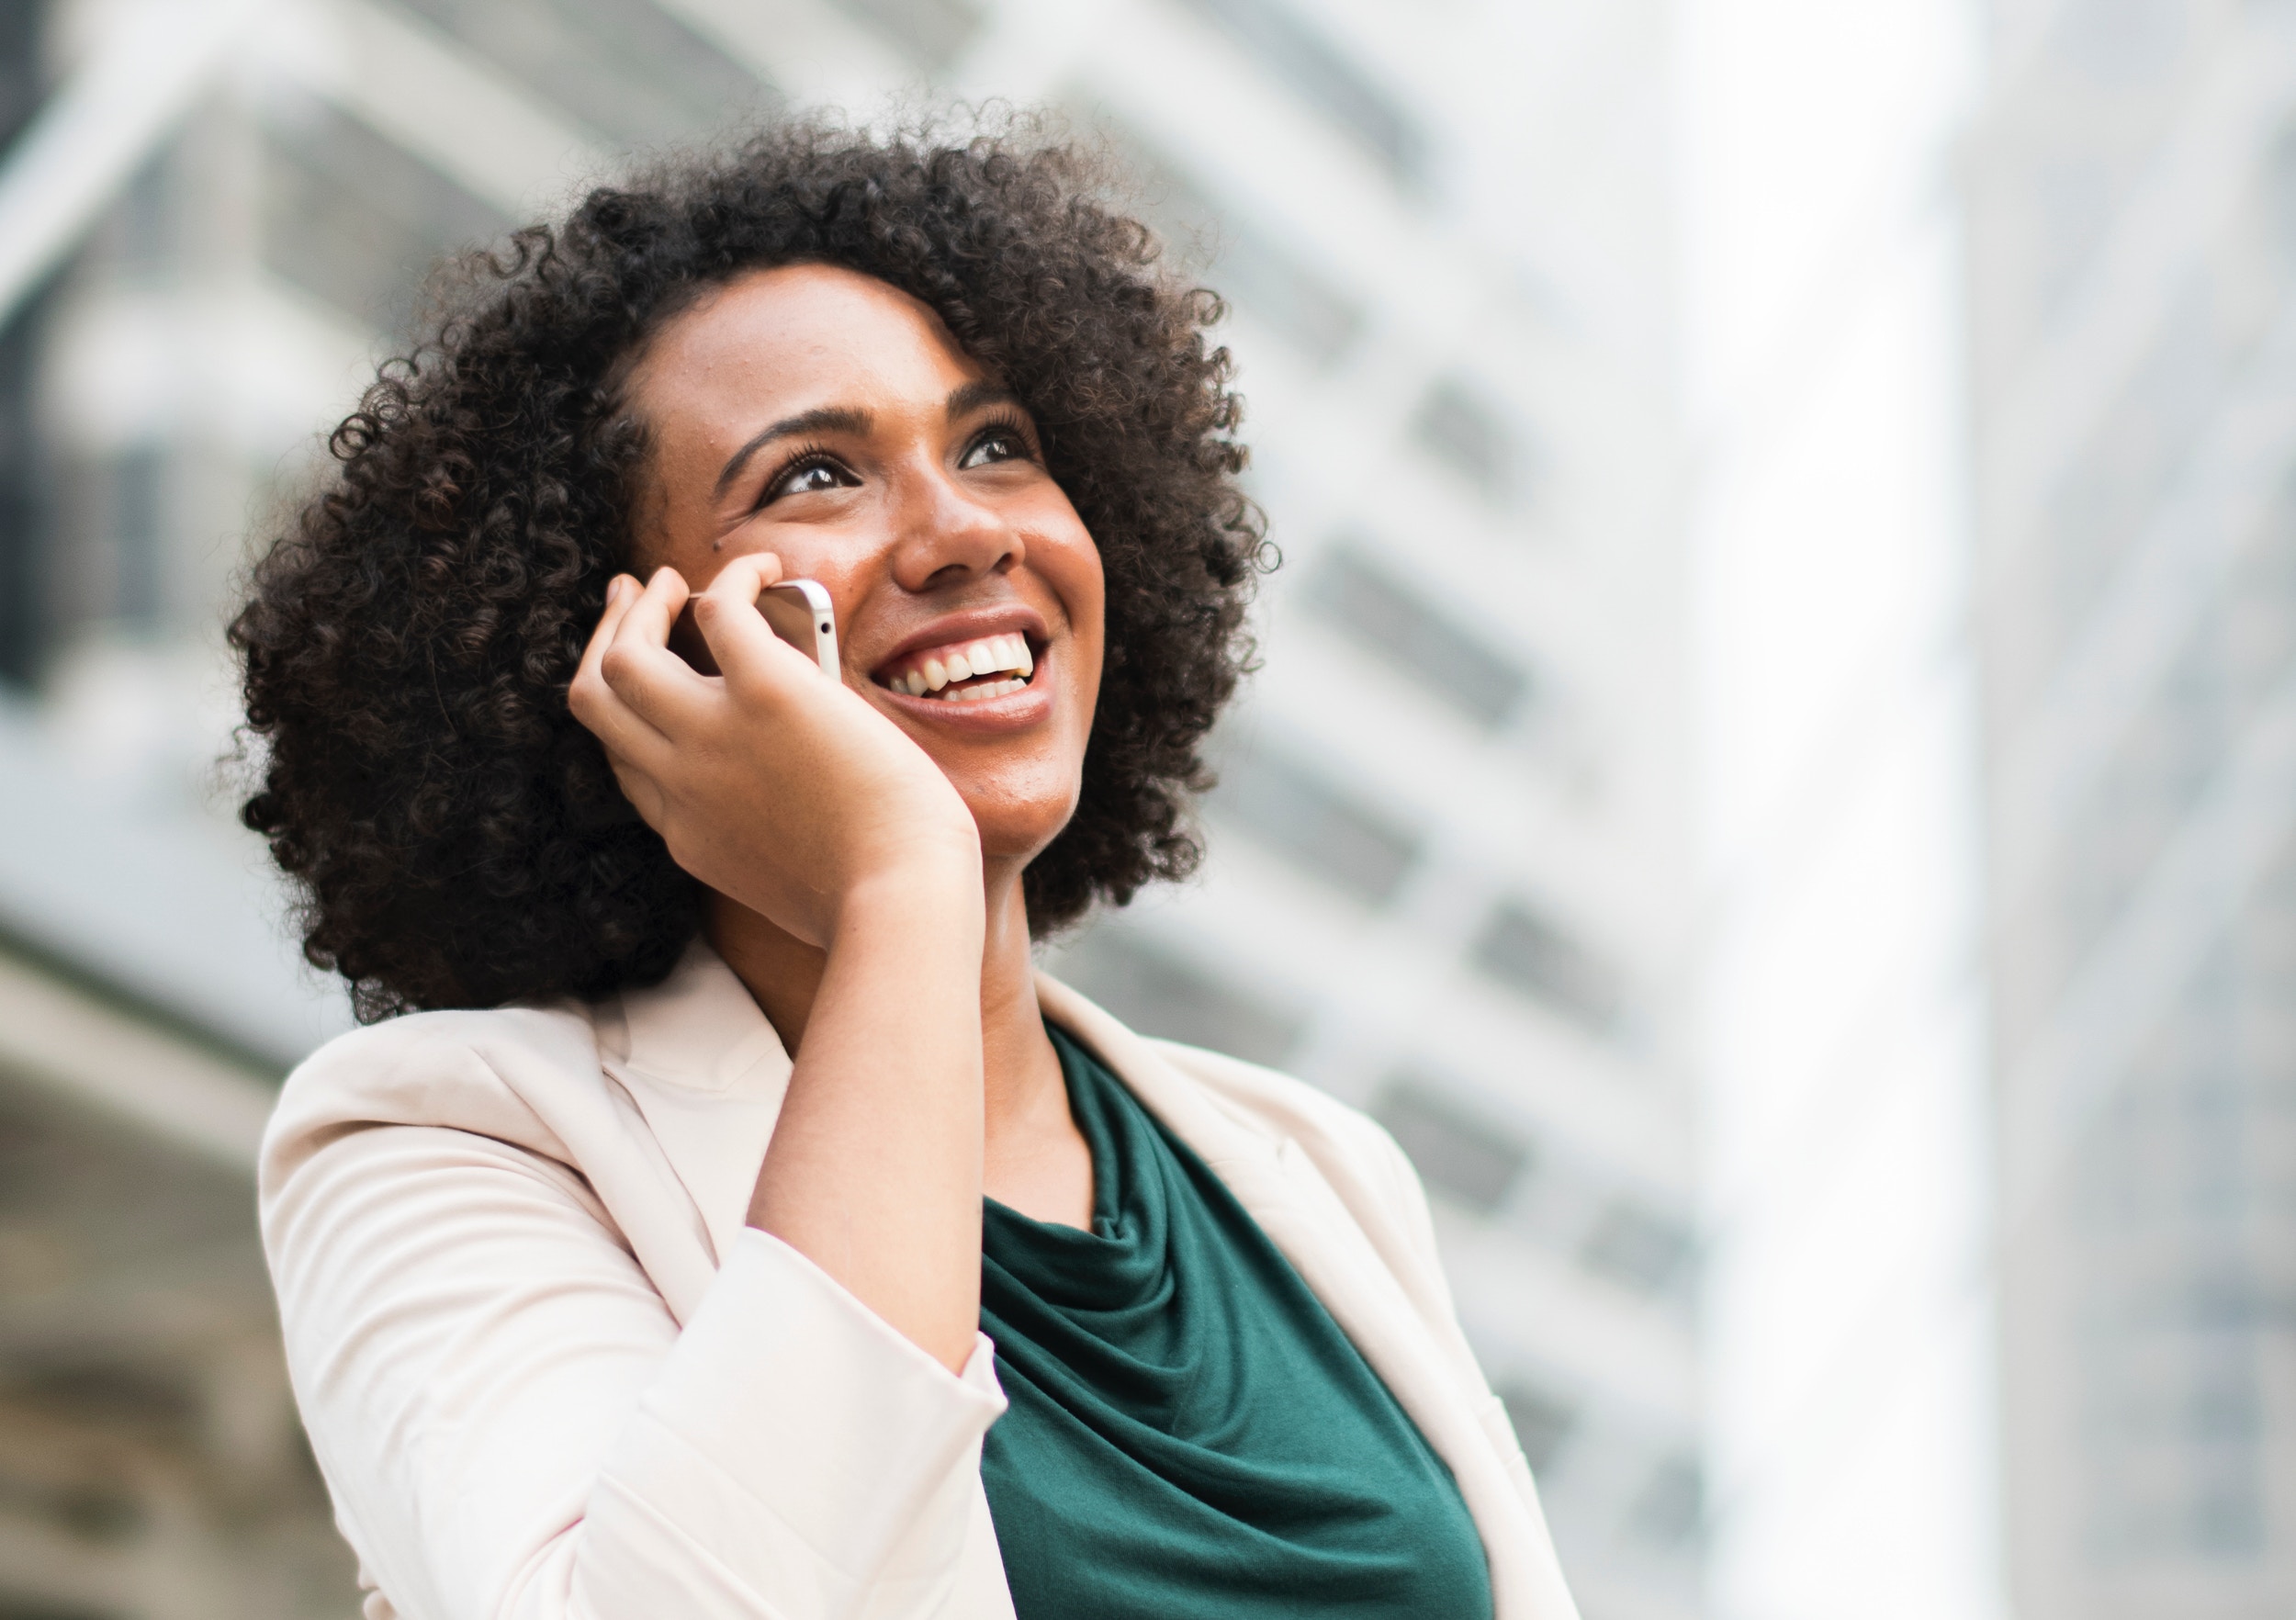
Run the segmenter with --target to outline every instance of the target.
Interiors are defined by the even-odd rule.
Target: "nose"
[[[895,509],[896,537],[893,570],[895,580],[904,589],[918,594],[1009,569],[1025,557],[1025,542],[1003,513],[941,467],[917,468],[904,483]]]

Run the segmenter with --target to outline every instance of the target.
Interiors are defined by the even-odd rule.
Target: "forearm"
[[[726,1252],[697,1311],[681,1326],[573,1170],[503,1141],[449,1128],[395,1127],[352,1131],[265,1187],[264,1228],[298,1401],[346,1534],[398,1613],[413,1620],[647,1620],[661,1614],[729,1620],[848,1620],[890,1581],[941,1585],[966,1554],[981,1437],[1003,1405],[984,1356],[957,1378],[781,1242],[749,1232]],[[455,1075],[437,1074],[438,1096],[455,1096]]]
[[[971,1356],[978,1323],[983,1086],[980,992],[984,905],[976,867],[938,862],[870,880],[848,897],[800,1041],[791,1082],[750,1206],[749,1222],[791,1244],[902,1334],[954,1370]]]

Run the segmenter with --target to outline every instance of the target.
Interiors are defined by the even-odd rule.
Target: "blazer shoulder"
[[[316,1103],[331,1097],[346,1106],[363,1102],[379,1108],[387,1119],[414,1109],[428,1122],[451,1123],[447,1118],[431,1118],[432,1110],[451,1110],[456,1096],[475,1086],[489,1089],[523,1071],[557,1069],[580,1073],[599,1068],[595,1028],[587,1009],[573,1002],[476,1010],[449,1010],[407,1014],[338,1035],[317,1050],[287,1077],[282,1097]]]
[[[1215,1052],[1158,1038],[1147,1041],[1172,1067],[1204,1088],[1231,1111],[1273,1133],[1297,1142],[1329,1174],[1337,1170],[1354,1179],[1368,1178],[1390,1198],[1402,1192],[1393,1182],[1399,1171],[1415,1192],[1418,1182],[1406,1156],[1387,1130],[1368,1115],[1312,1085],[1283,1072]]]
[[[287,1076],[263,1144],[261,1178],[267,1190],[325,1144],[350,1130],[386,1125],[433,1126],[475,1131],[562,1159],[565,1152],[535,1104],[551,1090],[594,1085],[601,1071],[594,1025],[586,1008],[572,1003],[413,1013],[348,1031],[318,1049]]]

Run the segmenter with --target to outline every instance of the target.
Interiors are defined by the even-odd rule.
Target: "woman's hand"
[[[645,588],[618,578],[568,695],[577,718],[600,737],[623,788],[681,866],[713,889],[826,953],[748,1219],[806,1255],[884,1321],[953,1370],[963,1367],[977,1340],[985,1085],[980,997],[985,910],[977,828],[963,801],[931,759],[885,716],[774,636],[753,604],[782,570],[771,555],[737,557],[694,602],[696,624],[723,675],[703,676],[667,646],[690,591],[674,569],[660,568]]]
[[[723,674],[705,677],[669,647],[670,635],[691,593],[675,569],[659,568],[642,591],[629,576],[617,577],[568,694],[574,715],[601,738],[623,790],[685,871],[804,941],[827,948],[856,896],[962,873],[967,885],[979,884],[978,835],[963,801],[929,757],[882,714],[775,636],[754,603],[782,572],[777,557],[759,553],[735,558],[692,602],[695,621]]]

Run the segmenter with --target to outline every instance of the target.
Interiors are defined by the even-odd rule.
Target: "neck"
[[[984,869],[987,924],[980,980],[986,1133],[990,1143],[1052,1107],[1066,1120],[1066,1098],[1056,1055],[1045,1033],[1036,995],[1020,862],[990,860]],[[761,916],[720,894],[711,895],[703,931],[771,1021],[793,1059],[797,1056],[827,958],[822,950],[799,940]]]

